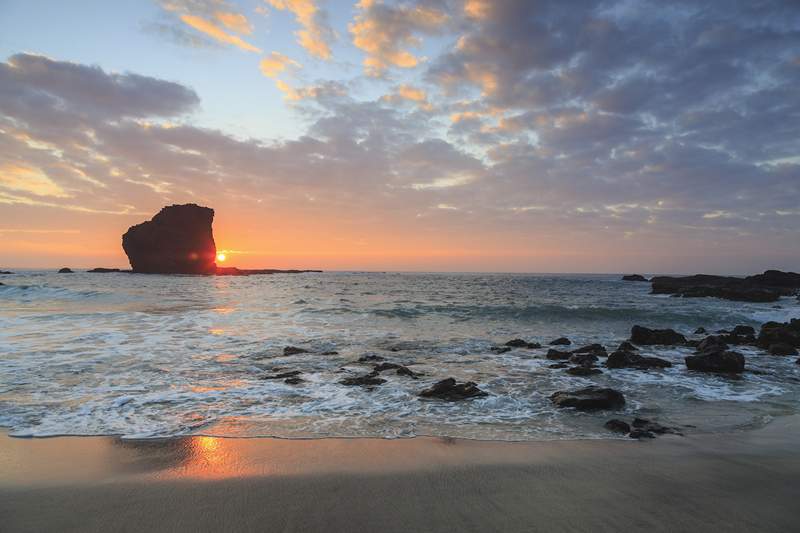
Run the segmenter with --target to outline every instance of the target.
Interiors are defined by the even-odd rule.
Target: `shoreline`
[[[138,440],[98,437],[14,438],[0,433],[0,514],[8,531],[106,531],[122,529],[160,531],[453,531],[618,531],[624,528],[670,531],[774,531],[789,530],[797,521],[793,507],[800,493],[796,443],[800,441],[800,416],[779,417],[762,428],[724,434],[659,437],[651,441],[620,439],[514,442],[425,437],[402,439],[345,438],[303,439],[191,437]]]

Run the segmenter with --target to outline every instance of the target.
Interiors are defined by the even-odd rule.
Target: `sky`
[[[253,268],[315,268],[339,270],[550,272],[751,273],[769,268],[800,270],[800,6],[796,0],[553,1],[537,0],[117,0],[0,0],[0,268],[127,267],[120,237],[129,226],[147,220],[166,204],[195,203],[215,208],[214,236],[229,265]]]

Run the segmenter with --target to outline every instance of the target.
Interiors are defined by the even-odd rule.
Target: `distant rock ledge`
[[[159,274],[179,274],[241,276],[292,273],[321,272],[317,270],[241,269],[234,267],[218,267],[215,262],[217,255],[212,226],[214,215],[214,209],[193,204],[166,206],[150,220],[129,228],[122,238],[122,245],[131,266],[131,271],[106,268],[96,268],[90,271],[96,273],[123,272]]]
[[[768,270],[763,273],[743,278],[700,274],[691,276],[676,277],[660,276],[651,278],[651,294],[669,294],[680,297],[715,297],[729,300],[753,302],[775,302],[782,296],[789,296],[796,295],[800,289],[800,274],[775,270]]]

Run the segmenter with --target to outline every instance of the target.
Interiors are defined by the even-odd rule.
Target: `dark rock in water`
[[[707,330],[701,326],[694,331],[694,334],[699,335],[703,334],[707,334]]]
[[[561,351],[553,349],[549,349],[545,357],[550,360],[565,360],[569,359],[572,355],[572,353],[567,351]]]
[[[704,352],[698,355],[686,356],[684,359],[688,369],[697,371],[717,373],[739,374],[744,371],[745,363],[745,359],[743,355],[733,351],[719,350]]]
[[[722,276],[700,275],[681,277],[654,277],[652,281],[652,294],[670,294],[687,297],[715,297],[732,300],[758,302],[770,302],[778,300],[782,296],[792,295],[800,286],[800,274],[770,270],[761,274],[744,278]]]
[[[202,274],[207,275],[216,273],[216,249],[212,229],[214,213],[212,209],[193,204],[166,206],[149,221],[131,227],[123,236],[122,243],[134,273],[180,274]]]
[[[339,352],[337,351],[325,351],[324,353],[323,351],[320,355],[326,356],[330,356],[339,355]]]
[[[648,369],[655,368],[667,368],[672,366],[671,362],[655,357],[645,357],[633,352],[618,350],[611,354],[606,362],[606,366],[613,369],[622,368]]]
[[[380,372],[388,370],[395,370],[401,368],[401,365],[397,364],[388,362],[384,362],[374,366],[374,372]]]
[[[659,434],[660,435],[669,433],[672,434],[681,434],[676,429],[659,424],[659,423],[637,417],[633,420],[632,425],[634,428],[655,434]]]
[[[513,340],[506,342],[505,346],[513,348],[518,348],[537,349],[542,347],[539,343],[532,343],[525,341],[522,339],[513,339]]]
[[[87,273],[114,273],[121,272],[121,269],[115,268],[105,268],[99,267],[87,271]]]
[[[619,346],[616,351],[638,351],[638,348],[634,345],[628,341],[623,341]]]
[[[584,365],[580,365],[566,369],[566,373],[573,376],[579,376],[581,377],[599,374],[601,374],[603,370],[589,366]]]
[[[418,379],[422,374],[415,372],[408,368],[404,366],[400,366],[396,371],[398,375],[410,377],[413,379]]]
[[[301,378],[297,377],[291,377],[284,380],[284,383],[291,385],[296,385],[304,382],[306,381]]]
[[[505,346],[499,347],[501,346],[496,346],[491,348],[490,347],[490,351],[496,354],[501,354],[505,353],[510,352],[512,348]]]
[[[578,410],[616,409],[625,406],[625,399],[622,393],[613,389],[594,386],[590,386],[572,391],[560,391],[555,393],[550,396],[550,400],[558,407],[572,407]]]
[[[569,359],[570,362],[583,366],[591,366],[598,361],[598,357],[591,353],[582,353],[578,354],[574,353],[572,354]]]
[[[289,371],[281,373],[267,376],[265,376],[261,379],[272,380],[292,378],[300,375],[302,371]]]
[[[370,354],[371,355],[366,355],[359,358],[357,362],[362,363],[367,363],[384,361],[384,357],[378,355],[374,355]]]
[[[699,353],[709,353],[727,350],[729,346],[721,336],[715,335],[711,335],[700,341],[696,347],[696,351]]]
[[[622,278],[623,282],[624,281],[647,282],[649,280],[643,276],[638,274],[635,274],[631,275],[624,275]]]
[[[560,345],[571,345],[571,341],[568,338],[564,337],[560,337],[550,342],[549,345],[553,346]]]
[[[65,267],[60,269],[59,268],[58,273],[66,274],[64,273],[75,273],[69,268]]]
[[[374,386],[381,385],[387,381],[377,376],[377,373],[373,372],[372,373],[360,376],[342,379],[339,383],[343,385],[350,386]]]
[[[632,429],[629,434],[629,438],[640,439],[646,438],[651,439],[655,438],[655,434],[647,430],[643,429]]]
[[[572,351],[573,354],[590,354],[594,355],[598,357],[607,357],[608,355],[606,348],[599,344],[591,344],[577,349]]]
[[[4,286],[4,284],[2,283],[0,283],[0,286]]]
[[[562,363],[564,362],[560,363],[557,363],[549,365],[548,364],[548,368],[553,369],[560,369],[567,368],[569,365],[566,363]]]
[[[630,340],[633,344],[640,345],[673,345],[686,343],[686,338],[680,334],[671,329],[651,329],[641,326],[635,325],[632,327]]]
[[[7,275],[14,274],[14,272],[8,271],[0,271],[0,275]]]
[[[285,356],[298,355],[296,354],[308,353],[308,350],[292,346],[288,346],[283,349],[283,355]]]
[[[453,378],[447,378],[436,383],[431,387],[419,393],[419,396],[425,398],[434,398],[449,401],[454,401],[482,397],[488,396],[488,393],[479,389],[474,382],[459,383]]]
[[[800,348],[800,319],[793,319],[788,323],[768,322],[762,325],[756,342],[759,347],[767,349],[774,344],[787,344],[796,348]]]
[[[792,346],[788,344],[784,343],[777,343],[769,346],[768,350],[771,355],[782,356],[791,356],[798,355],[798,350]]]
[[[741,336],[755,335],[755,331],[753,327],[749,326],[741,325],[737,325],[730,334],[734,335]]]
[[[622,420],[618,419],[614,419],[607,421],[604,425],[605,428],[613,432],[625,434],[630,433],[631,429],[630,425],[626,422]]]

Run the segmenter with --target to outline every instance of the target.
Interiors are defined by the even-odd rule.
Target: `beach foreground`
[[[190,438],[138,441],[126,441],[105,437],[62,437],[43,439],[0,438],[0,511],[4,531],[498,531],[788,531],[797,526],[800,466],[796,447],[800,437],[800,417],[784,417],[758,430],[719,435],[671,436],[643,442],[630,440],[511,443],[428,438],[400,440],[354,439],[311,440]]]

